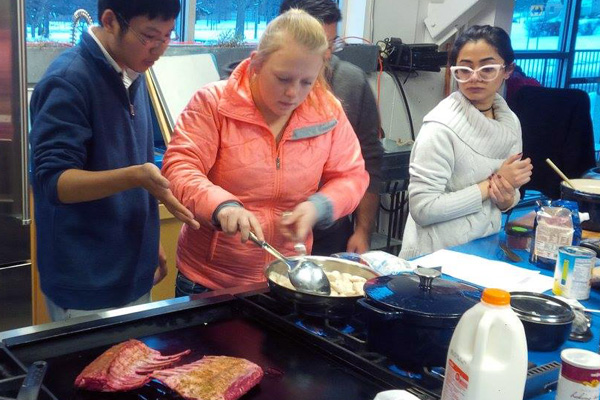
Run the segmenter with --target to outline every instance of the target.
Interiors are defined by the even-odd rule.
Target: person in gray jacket
[[[360,142],[361,150],[370,179],[369,186],[354,215],[354,224],[349,216],[336,221],[334,225],[326,229],[313,231],[314,239],[312,255],[328,255],[339,252],[347,252],[363,253],[369,250],[371,236],[374,230],[376,213],[379,205],[379,191],[382,179],[381,169],[383,150],[379,137],[380,119],[376,102],[365,73],[355,65],[340,59],[333,54],[343,48],[343,41],[337,34],[337,25],[342,17],[337,4],[331,0],[284,0],[280,7],[280,14],[292,8],[302,9],[321,21],[330,44],[330,61],[326,77],[333,92],[341,102],[344,110]]]
[[[519,188],[530,180],[533,169],[530,158],[522,159],[522,137],[520,121],[497,92],[514,69],[514,54],[509,35],[499,27],[473,25],[457,37],[450,53],[451,73],[459,89],[448,96],[425,116],[410,157],[409,214],[404,232],[400,258],[409,259],[498,233],[502,226],[502,213],[514,207],[520,199]]]

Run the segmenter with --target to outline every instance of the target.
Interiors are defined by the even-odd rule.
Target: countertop
[[[548,276],[553,276],[554,271],[540,268],[528,262],[529,254],[526,250],[514,250],[523,260],[519,262],[513,262],[502,256],[499,250],[499,243],[505,240],[505,235],[502,230],[500,233],[473,241],[463,245],[453,247],[451,250],[453,250],[486,258],[497,260],[502,257],[500,260],[520,267],[532,270],[538,270],[542,274]],[[600,348],[600,331],[599,316],[595,314],[591,314],[591,328],[593,336],[591,340],[585,343],[568,340],[558,350],[550,352],[542,352],[530,351],[528,359],[537,365],[542,365],[555,361],[560,362],[560,353],[563,349],[570,348],[580,348],[589,350],[598,353]],[[595,309],[600,309],[600,288],[592,288],[589,299],[580,301],[586,308]],[[537,400],[547,400],[554,399],[557,394],[553,391],[547,393],[538,395],[529,399]],[[546,294],[552,295],[551,291],[547,291]]]

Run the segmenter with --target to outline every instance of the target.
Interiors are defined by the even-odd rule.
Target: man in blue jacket
[[[143,73],[166,51],[180,6],[179,0],[98,0],[99,26],[91,27],[77,46],[61,54],[50,66],[34,91],[31,103],[31,141],[39,274],[41,285],[53,321],[150,301],[150,289],[166,275],[166,258],[159,242],[158,198],[177,218],[193,227],[199,226],[192,213],[177,201],[169,189],[168,182],[153,163],[153,137],[151,115]]]

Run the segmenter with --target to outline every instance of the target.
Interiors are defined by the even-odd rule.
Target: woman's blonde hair
[[[287,45],[291,39],[298,44],[306,48],[309,52],[322,55],[324,60],[329,44],[321,23],[305,11],[298,9],[291,9],[272,20],[267,26],[259,42],[256,52],[250,67],[254,69],[257,65],[266,61],[270,55]],[[318,82],[327,86],[325,82],[323,70],[319,73]]]

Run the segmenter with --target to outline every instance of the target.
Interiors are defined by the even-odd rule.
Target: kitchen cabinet
[[[168,299],[173,297],[177,270],[175,264],[177,240],[182,224],[168,211],[164,205],[159,204],[160,228],[160,239],[167,256],[168,275],[160,283],[153,288],[152,293],[152,300],[155,301]],[[44,296],[40,289],[39,278],[36,259],[37,255],[35,244],[35,224],[32,224],[32,265],[33,263],[32,281],[33,325],[50,322],[46,308]]]

